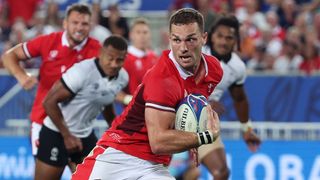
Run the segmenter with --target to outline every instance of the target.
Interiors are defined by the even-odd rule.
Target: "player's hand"
[[[69,135],[64,137],[64,143],[67,151],[70,153],[82,151],[83,148],[82,143],[80,139],[71,134]]]
[[[215,139],[219,136],[220,132],[220,120],[217,113],[216,112],[212,110],[211,106],[207,105],[209,106],[206,106],[208,119],[207,124],[207,129],[212,132],[214,139]]]
[[[195,167],[198,167],[200,165],[198,157],[198,149],[197,148],[193,148],[189,150],[189,151],[191,158],[191,165]]]
[[[28,73],[24,74],[26,75],[22,75],[22,76],[17,78],[19,83],[25,90],[29,90],[33,88],[38,82],[37,78]]]
[[[209,105],[210,104],[212,109],[216,112],[219,114],[217,115],[220,115],[224,113],[225,111],[224,105],[219,102],[215,101],[211,100],[213,101],[209,101]]]
[[[260,139],[252,129],[249,129],[245,132],[243,132],[243,138],[246,143],[248,147],[251,152],[256,152],[259,147],[261,143],[261,140]]]

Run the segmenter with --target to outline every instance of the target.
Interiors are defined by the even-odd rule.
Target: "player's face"
[[[191,24],[181,25],[172,25],[169,40],[171,49],[172,49],[174,57],[179,65],[189,72],[194,72],[198,66],[201,59],[201,49],[202,47],[205,43],[207,35],[206,33],[202,33],[197,23],[189,23]]]
[[[148,49],[150,45],[151,34],[149,26],[145,24],[137,24],[131,29],[130,34],[130,39],[133,46],[139,49],[144,50]]]
[[[88,37],[90,29],[90,18],[91,16],[87,14],[83,14],[76,11],[72,11],[68,17],[64,20],[63,24],[64,28],[67,32],[67,37],[70,44],[71,45],[77,45],[81,43],[84,39]]]
[[[237,41],[235,33],[235,29],[228,26],[227,26],[222,25],[218,26],[215,32],[211,35],[211,39],[210,39],[213,45],[213,47],[212,47],[215,52],[220,55],[225,55],[229,54],[233,51],[234,47],[235,46]]]
[[[118,74],[119,71],[123,65],[126,55],[127,51],[125,50],[119,50],[114,48],[110,45],[107,47],[103,47],[100,53],[99,62],[99,63],[106,75],[110,76],[114,76]]]

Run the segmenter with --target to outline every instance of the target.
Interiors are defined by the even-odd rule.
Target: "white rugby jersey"
[[[246,79],[246,68],[245,64],[236,53],[232,52],[231,58],[227,63],[221,60],[220,61],[221,66],[223,70],[223,75],[222,79],[218,85],[216,87],[213,92],[209,97],[208,99],[210,100],[219,101],[223,94],[232,84],[239,85],[243,85]],[[211,55],[210,50],[206,46],[203,50],[204,53],[209,54]]]
[[[63,74],[61,81],[70,92],[74,94],[74,97],[69,101],[58,104],[62,112],[65,121],[71,133],[77,137],[82,138],[86,137],[93,131],[93,123],[99,113],[103,110],[105,106],[110,104],[114,101],[116,94],[126,86],[129,78],[127,72],[122,68],[116,77],[111,78],[106,76],[98,63],[98,60],[93,58],[77,63]],[[59,131],[48,115],[43,122],[49,128],[55,131]]]

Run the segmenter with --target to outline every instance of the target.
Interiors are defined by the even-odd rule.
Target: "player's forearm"
[[[188,132],[175,130],[167,130],[164,132],[159,132],[152,136],[156,136],[150,140],[151,150],[152,148],[153,153],[158,154],[171,154],[185,151],[190,149],[193,148],[199,147],[200,145],[197,134],[195,133]]]
[[[241,123],[246,123],[249,119],[249,105],[247,100],[245,99],[241,101],[238,101],[234,102],[234,105],[236,113],[238,118]]]
[[[25,70],[20,66],[19,61],[20,61],[15,54],[11,51],[2,55],[2,59],[4,67],[9,71],[9,73],[13,75],[18,80],[22,78],[22,76],[25,76],[26,74]]]

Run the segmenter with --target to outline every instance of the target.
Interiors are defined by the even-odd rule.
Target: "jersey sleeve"
[[[179,97],[183,97],[181,94],[180,89],[182,88],[177,87],[177,86],[176,82],[175,84],[172,77],[160,77],[156,78],[150,78],[146,80],[144,90],[144,98],[146,102],[146,107],[149,107],[165,111],[168,111],[175,112],[175,108],[177,104],[179,101]]]
[[[238,70],[238,74],[239,72],[237,80],[234,84],[235,85],[243,85],[245,82],[247,76],[246,71],[246,66],[244,62],[242,61],[238,55],[235,55],[237,59],[238,60],[234,62],[237,63],[236,66]]]
[[[87,69],[84,62],[80,62],[75,64],[64,73],[61,78],[63,83],[66,87],[71,93],[75,94],[82,88],[85,81],[85,78],[87,74],[88,76],[88,72],[86,72],[86,68]]]
[[[31,40],[24,43],[23,44],[23,50],[26,56],[29,58],[40,56],[42,51],[42,47],[44,47],[46,46],[42,43],[48,42],[48,39],[49,35],[42,35],[44,36],[39,36]]]

